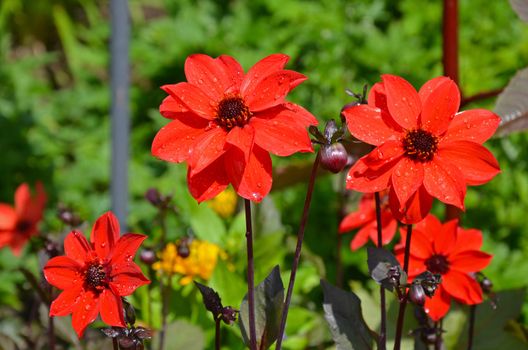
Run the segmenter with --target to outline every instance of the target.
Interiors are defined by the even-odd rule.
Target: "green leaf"
[[[518,132],[528,128],[528,68],[525,68],[517,73],[510,81],[504,90],[499,96],[496,103],[495,112],[502,117],[501,123],[496,133],[497,136],[505,136],[513,132]],[[528,2],[526,2],[527,6],[528,8]]]
[[[190,205],[190,224],[196,236],[201,239],[217,244],[221,244],[226,233],[225,224],[213,210],[205,204],[198,205],[194,201],[194,205]]]
[[[201,350],[205,349],[204,333],[203,333],[202,329],[183,320],[179,320],[168,325],[166,329],[165,349],[178,350]]]
[[[257,342],[258,349],[268,349],[277,339],[282,312],[282,308],[284,299],[284,287],[280,275],[279,266],[275,266],[271,272],[262,283],[256,286],[255,291],[255,322]],[[247,295],[243,299],[240,309],[240,320],[239,324],[245,344],[249,346],[249,309]]]
[[[373,348],[373,333],[368,327],[362,316],[361,301],[354,293],[345,291],[336,287],[325,281],[321,280],[324,296],[323,308],[325,313],[325,317],[330,328],[337,350],[369,350]]]

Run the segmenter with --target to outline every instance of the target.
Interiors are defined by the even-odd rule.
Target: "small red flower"
[[[289,58],[282,54],[271,55],[258,62],[245,74],[239,63],[232,57],[223,55],[215,59],[203,54],[196,54],[188,57],[185,63],[185,74],[188,82],[162,86],[169,95],[160,105],[160,114],[173,120],[159,131],[152,144],[152,154],[160,159],[178,163],[186,161],[188,165],[187,179],[190,192],[199,202],[212,198],[222,191],[231,183],[240,196],[258,202],[270,192],[272,181],[272,166],[269,152],[281,156],[287,156],[297,152],[313,152],[311,142],[305,128],[310,125],[317,125],[317,120],[310,113],[298,105],[285,101],[286,94],[306,79],[303,74],[283,69]]]
[[[351,169],[347,178],[347,188],[368,193],[380,191],[390,188],[390,204],[394,217],[405,223],[415,223],[421,221],[430,210],[433,196],[445,203],[464,209],[464,199],[467,185],[477,185],[486,183],[500,172],[497,160],[482,144],[493,135],[500,121],[499,117],[489,111],[478,109],[459,112],[460,94],[457,85],[448,77],[437,77],[427,82],[418,92],[404,79],[391,75],[382,75],[382,82],[374,85],[369,93],[368,104],[350,107],[343,111],[351,134],[363,141],[376,147],[373,151],[360,159]]]
[[[125,327],[123,308],[121,297],[132,294],[136,288],[151,282],[143,275],[140,269],[133,261],[134,255],[146,236],[138,234],[127,233],[120,237],[119,223],[112,212],[105,213],[95,222],[91,234],[89,243],[81,232],[73,231],[69,233],[64,242],[65,256],[60,256],[50,259],[44,268],[45,279],[52,285],[64,291],[53,301],[50,310],[50,316],[65,316],[72,313],[72,323],[73,327],[80,338],[88,324],[94,321],[100,312],[103,321],[112,326]]]
[[[342,221],[339,226],[339,233],[345,233],[355,229],[360,228],[350,243],[350,248],[354,251],[365,245],[369,238],[377,246],[377,230],[376,211],[374,194],[364,194],[360,201],[358,210],[347,215]],[[388,244],[393,238],[396,232],[397,222],[392,215],[388,205],[382,202],[388,199],[386,195],[381,195],[382,204],[381,208],[382,228],[382,241],[383,245]]]
[[[37,225],[42,218],[46,200],[46,195],[42,185],[39,181],[36,185],[36,192],[34,196],[31,195],[28,184],[24,183],[19,186],[15,193],[15,203],[14,207],[0,202],[0,248],[9,246],[15,255],[19,255],[24,245],[30,238],[38,233]]]
[[[450,307],[451,298],[461,303],[471,305],[482,303],[482,292],[480,284],[469,274],[483,270],[491,261],[492,255],[480,251],[482,243],[482,233],[475,229],[463,229],[458,226],[458,220],[453,220],[443,224],[435,217],[430,214],[421,222],[416,225],[413,230],[409,264],[409,283],[417,276],[427,270],[433,273],[442,275],[442,281],[432,298],[427,298],[424,309],[433,320],[437,321],[446,315]],[[402,241],[396,248],[396,256],[400,263],[403,264],[406,232],[402,229]]]

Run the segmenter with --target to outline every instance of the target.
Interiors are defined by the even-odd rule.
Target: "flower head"
[[[184,276],[180,281],[180,285],[186,285],[192,282],[195,277],[199,277],[205,280],[209,280],[216,266],[219,256],[226,254],[215,244],[200,240],[192,239],[188,244],[186,254],[181,254],[180,251],[183,239],[175,243],[168,243],[162,252],[160,257],[160,261],[154,263],[153,268],[168,275],[177,274]]]
[[[196,54],[188,57],[185,63],[185,74],[188,81],[162,87],[169,95],[160,105],[160,114],[173,120],[159,131],[152,144],[152,154],[161,159],[178,163],[186,161],[188,165],[187,181],[192,196],[200,202],[212,198],[222,191],[231,183],[239,196],[258,202],[270,192],[272,181],[272,173],[270,152],[279,156],[286,156],[298,152],[313,152],[306,126],[318,124],[313,115],[298,105],[285,101],[286,94],[306,79],[303,74],[283,69],[289,58],[282,54],[271,55],[258,62],[246,73],[234,58],[224,55],[214,59],[204,54]]]
[[[96,221],[91,233],[90,242],[78,231],[73,231],[68,234],[64,242],[65,256],[60,256],[50,259],[44,268],[45,279],[52,285],[64,291],[53,301],[50,310],[50,316],[64,316],[72,313],[72,325],[79,337],[83,335],[85,328],[100,314],[103,321],[112,326],[125,327],[123,305],[121,297],[132,294],[136,288],[151,282],[143,275],[140,269],[133,261],[133,257],[146,236],[138,234],[128,233],[120,236],[119,224],[112,212],[105,213]]]
[[[482,302],[482,291],[480,285],[471,274],[482,270],[490,263],[492,256],[479,250],[482,244],[482,233],[474,228],[466,230],[458,227],[458,220],[453,220],[443,224],[433,215],[428,215],[423,221],[417,224],[413,230],[409,264],[409,282],[425,271],[441,275],[441,283],[432,298],[427,298],[425,305],[425,310],[432,319],[436,321],[445,316],[450,307],[451,299],[471,306]],[[396,257],[403,264],[404,252],[404,245],[406,234],[402,229],[402,243],[396,247]]]
[[[500,172],[498,163],[494,157],[482,144],[493,135],[501,119],[491,112],[480,109],[458,112],[460,101],[460,94],[457,85],[447,77],[437,77],[427,82],[418,92],[404,79],[391,75],[382,75],[382,82],[374,85],[369,93],[368,104],[353,106],[343,111],[351,134],[363,141],[376,147],[373,151],[360,159],[351,169],[347,178],[347,188],[363,192],[372,193],[390,188],[389,203],[394,216],[404,223],[415,223],[421,221],[430,210],[433,196],[445,203],[464,209],[464,199],[467,185],[477,185],[486,183]]]
[[[224,191],[220,192],[217,196],[212,199],[208,201],[208,205],[219,215],[224,218],[228,218],[232,216],[236,210],[237,200],[237,196],[233,189],[227,187]]]
[[[355,251],[367,243],[368,239],[377,244],[377,231],[376,210],[374,194],[364,194],[360,201],[358,210],[347,215],[341,222],[339,226],[339,233],[345,233],[355,229],[360,228],[350,243],[351,250]],[[389,243],[395,235],[397,226],[397,222],[392,215],[387,203],[385,204],[382,203],[382,242],[384,245]],[[382,194],[381,200],[387,202],[388,196]]]
[[[46,200],[46,195],[42,185],[39,181],[36,185],[36,193],[32,197],[28,184],[24,183],[19,186],[15,193],[15,202],[14,207],[0,202],[0,247],[9,246],[15,255],[19,255],[25,243],[38,232],[37,227],[39,222],[42,218]]]

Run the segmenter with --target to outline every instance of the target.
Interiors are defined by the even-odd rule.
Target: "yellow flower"
[[[210,207],[219,215],[224,218],[227,218],[232,216],[236,210],[237,198],[236,192],[230,187],[220,193],[215,197],[207,202]]]
[[[180,285],[188,285],[197,276],[205,280],[209,280],[216,266],[219,255],[224,259],[225,253],[215,244],[204,241],[194,239],[188,244],[189,252],[188,256],[184,257],[178,255],[178,244],[181,244],[181,240],[175,243],[168,243],[166,247],[160,255],[160,260],[153,265],[154,269],[169,275],[175,274],[179,274],[184,277],[180,280]]]

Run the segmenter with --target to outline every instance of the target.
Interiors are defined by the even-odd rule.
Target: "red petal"
[[[469,141],[481,144],[490,138],[495,132],[500,122],[500,117],[499,117],[490,111],[481,109],[474,109],[458,113],[453,119],[449,126],[445,135],[440,142],[465,141]]]
[[[29,198],[28,202],[25,204],[25,208],[23,213],[21,213],[21,217],[26,220],[28,220],[35,223],[41,220],[43,215],[43,212],[45,208],[46,199],[46,194],[43,186],[41,182],[36,182],[35,195]]]
[[[215,107],[217,100],[213,100],[197,87],[188,83],[183,82],[176,84],[162,86],[162,89],[171,95],[175,99],[180,102],[191,111],[203,118],[210,120],[214,119],[216,116],[216,111]]]
[[[477,282],[472,278],[466,274],[455,270],[449,270],[448,273],[442,276],[442,284],[445,289],[448,293],[454,297],[459,301],[466,304],[474,304],[482,302],[482,292]]]
[[[410,252],[412,257],[417,258],[421,260],[425,260],[431,257],[434,253],[432,244],[428,237],[426,233],[417,230],[413,228],[411,239],[411,248]],[[402,241],[404,241],[406,237],[406,234],[402,235]],[[405,232],[406,233],[406,230],[402,230]]]
[[[5,233],[2,231],[14,230],[18,219],[17,214],[14,208],[6,204],[0,203],[0,234]]]
[[[135,263],[127,262],[122,262],[124,263],[119,263],[112,266],[112,280],[110,283],[111,287],[118,295],[122,296],[126,296],[130,295],[139,287],[143,285],[149,284],[150,282],[143,274],[140,268]]]
[[[430,231],[429,234],[432,235],[434,248],[435,253],[440,255],[449,256],[452,251],[455,247],[457,242],[457,236],[458,220],[457,219],[446,222],[444,225],[443,223],[441,230],[437,231]]]
[[[72,323],[73,327],[77,334],[80,339],[83,334],[86,327],[96,319],[100,309],[99,302],[99,297],[93,292],[89,290],[84,290],[81,292],[80,299],[76,306],[73,310],[72,317]]]
[[[126,327],[124,318],[123,305],[122,301],[120,296],[116,295],[109,289],[104,289],[100,297],[100,312],[102,320],[106,323],[111,326],[122,327]]]
[[[151,147],[151,151],[154,156],[166,161],[179,163],[188,159],[191,151],[198,138],[203,134],[208,122],[201,118],[187,118],[185,122],[178,120],[174,120],[159,130],[154,139]]]
[[[161,115],[166,118],[173,119],[180,118],[184,115],[192,113],[180,100],[175,98],[171,96],[167,96],[160,105],[159,110]]]
[[[262,79],[266,77],[272,73],[283,69],[289,59],[289,56],[282,54],[273,54],[264,58],[255,64],[248,72],[244,78],[241,87],[241,92],[243,95],[248,91],[252,91],[255,87]]]
[[[358,105],[345,109],[342,113],[346,119],[347,126],[351,134],[360,140],[373,145],[377,146],[391,140],[399,140],[400,136],[398,131],[388,126],[380,109],[366,105]]]
[[[82,266],[77,263],[76,261],[65,256],[60,256],[52,258],[48,261],[43,270],[46,280],[52,285],[62,290],[73,288],[82,282],[82,277],[81,272]]]
[[[293,117],[297,123],[304,127],[307,127],[311,125],[318,125],[317,119],[307,110],[301,106],[288,102],[284,102],[281,106],[286,108],[287,110],[292,112],[295,115],[291,117]]]
[[[387,163],[383,166],[376,170],[370,170],[365,163],[365,158],[368,156],[365,156],[358,160],[352,167],[347,175],[346,184],[347,189],[370,193],[383,191],[389,187],[389,181],[392,174],[392,170],[399,160],[397,159]]]
[[[191,176],[193,176],[207,167],[225,153],[225,146],[227,133],[222,127],[216,127],[202,134],[196,141],[192,149],[188,159],[188,163],[191,170]]]
[[[450,295],[446,292],[442,286],[439,286],[435,294],[432,298],[427,298],[424,307],[425,311],[428,315],[434,322],[438,321],[446,315],[449,310],[451,301]]]
[[[350,244],[350,248],[352,251],[356,251],[367,243],[371,233],[372,229],[376,230],[376,228],[371,225],[367,225],[359,230],[351,241]]]
[[[31,200],[31,195],[29,186],[27,183],[23,183],[16,189],[15,196],[15,209],[19,217],[23,217],[26,212],[28,207],[29,207]]]
[[[247,124],[243,128],[235,127],[229,131],[225,142],[237,148],[244,153],[244,158],[247,163],[254,143],[255,134],[255,130],[252,125]]]
[[[224,166],[224,161],[223,157],[220,157],[199,173],[192,176],[189,176],[191,172],[189,168],[187,175],[187,181],[189,190],[192,196],[199,202],[205,201],[214,197],[228,186],[229,182]]]
[[[82,290],[82,284],[78,283],[78,284],[69,289],[67,289],[61,293],[59,295],[51,304],[50,309],[49,316],[65,316],[72,313],[80,299],[80,295]]]
[[[255,128],[255,143],[264,149],[274,154],[281,156],[288,156],[297,152],[313,152],[311,141],[306,130],[300,124],[295,121],[296,114],[285,110],[269,118],[265,113],[260,113],[252,118],[249,123]]]
[[[382,78],[387,98],[387,106],[393,119],[401,126],[406,129],[415,129],[418,125],[418,118],[422,108],[419,96],[414,87],[401,77],[385,74]]]
[[[148,236],[140,234],[127,233],[119,238],[115,246],[110,262],[111,264],[115,264],[121,262],[131,262],[135,255],[137,250],[141,244]]]
[[[230,88],[234,87],[239,88],[244,78],[244,72],[241,66],[232,56],[222,55],[217,58],[224,64],[224,67],[228,77],[230,81]]]
[[[459,227],[457,237],[457,245],[454,250],[453,254],[467,250],[480,250],[483,242],[483,239],[481,231],[474,229],[463,229]]]
[[[373,149],[368,155],[364,157],[364,161],[368,168],[372,170],[377,170],[385,167],[388,163],[401,161],[404,153],[401,142],[397,141],[388,141]],[[394,170],[391,166],[391,172]],[[395,168],[398,163],[393,167]]]
[[[107,212],[98,218],[93,227],[90,238],[90,241],[99,258],[105,260],[114,247],[120,236],[120,228],[118,220],[112,212]]]
[[[481,145],[473,142],[465,141],[456,141],[445,144],[441,144],[441,147],[438,151],[441,157],[458,168],[463,175],[467,183],[471,185],[480,185],[489,181],[500,172],[500,168],[498,162],[491,152]]]
[[[270,156],[267,152],[255,144],[253,148],[247,163],[245,162],[243,153],[235,148],[231,148],[226,154],[225,159],[225,167],[231,183],[238,194],[242,197],[255,202],[260,202],[270,191],[272,183],[272,165]]]
[[[354,229],[356,229],[367,224],[375,220],[375,211],[371,209],[371,212],[366,212],[360,211],[351,213],[344,218],[341,222],[339,226],[339,232],[342,233],[348,232]]]
[[[400,202],[399,204],[398,198],[392,186],[391,187],[389,197],[389,205],[392,213],[395,218],[402,223],[407,224],[414,224],[423,220],[431,210],[433,198],[425,189],[422,185],[409,199],[403,206]]]
[[[78,231],[71,231],[66,237],[64,241],[64,247],[66,256],[71,259],[76,261],[81,267],[86,262],[88,254],[92,249],[90,244],[86,239],[82,233]]]
[[[402,157],[395,167],[391,177],[391,181],[392,185],[400,203],[406,203],[408,200],[418,189],[422,185],[424,177],[424,171],[422,165],[406,157]]]
[[[453,205],[463,210],[464,208],[464,199],[466,191],[466,187],[464,178],[458,167],[447,162],[450,160],[443,161],[437,154],[434,159],[428,163],[424,163],[424,185],[428,193],[434,197],[447,204]]]
[[[369,93],[368,101],[368,105],[372,107],[379,108],[381,111],[381,115],[382,119],[388,127],[394,130],[399,133],[403,132],[402,127],[394,120],[390,114],[387,104],[387,97],[385,92],[385,88],[382,82],[380,82],[373,85]]]
[[[451,121],[457,112],[460,105],[460,92],[455,82],[447,78],[443,82],[437,85],[432,92],[428,93],[426,99],[422,99],[422,103],[421,124],[422,128],[431,132],[436,135],[440,135],[446,131]]]
[[[252,112],[258,112],[278,105],[283,103],[286,96],[292,89],[292,82],[297,84],[307,79],[305,76],[298,72],[287,70],[282,70],[271,74],[262,80],[251,90],[246,90],[242,95],[247,105]]]
[[[454,269],[458,271],[467,273],[478,272],[482,270],[488,266],[493,256],[489,254],[480,251],[474,250],[468,250],[452,255],[449,260],[450,268]]]
[[[428,81],[421,87],[418,93],[422,102],[422,103],[426,101],[429,96],[434,91],[441,85],[451,80],[450,78],[443,76],[439,76]]]
[[[209,56],[202,54],[193,54],[186,59],[184,68],[187,81],[201,90],[213,100],[218,101],[224,96],[224,92],[232,85],[232,80],[228,77],[225,66],[221,60],[216,60]]]
[[[414,227],[414,229],[419,230],[427,234],[431,239],[432,240],[433,235],[432,233],[436,232],[441,231],[442,227],[442,224],[438,218],[431,214],[430,214],[425,217],[425,219],[417,223]]]

